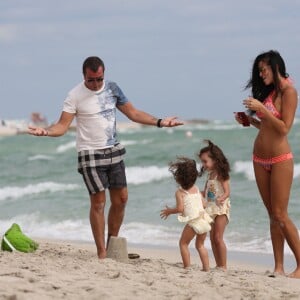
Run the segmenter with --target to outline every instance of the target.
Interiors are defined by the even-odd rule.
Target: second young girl
[[[202,165],[199,176],[202,176],[206,171],[208,175],[203,194],[207,201],[206,211],[214,221],[210,234],[211,245],[217,268],[227,269],[227,249],[223,237],[226,226],[228,224],[230,217],[230,175],[229,177],[230,167],[229,162],[219,147],[207,139],[208,146],[201,149],[198,155],[201,161]]]

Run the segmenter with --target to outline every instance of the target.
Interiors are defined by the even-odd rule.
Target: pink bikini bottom
[[[275,157],[269,158],[261,158],[253,154],[253,160],[254,162],[259,164],[260,165],[266,170],[270,172],[273,164],[285,161],[293,158],[293,156],[292,152],[288,152],[290,153],[282,154],[280,155]]]

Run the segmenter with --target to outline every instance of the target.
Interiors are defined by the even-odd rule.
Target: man
[[[158,119],[145,112],[136,109],[128,100],[116,83],[104,80],[105,65],[99,57],[88,57],[83,64],[83,81],[70,91],[64,102],[63,110],[58,122],[46,128],[36,127],[29,127],[28,133],[33,135],[57,137],[66,133],[75,116],[76,118],[76,144],[78,155],[78,170],[82,175],[90,196],[90,222],[97,249],[98,258],[106,258],[105,237],[105,222],[104,209],[106,200],[105,189],[109,189],[111,204],[108,215],[108,231],[107,244],[111,236],[117,236],[123,220],[128,195],[123,158],[126,149],[116,140],[116,107],[131,120],[138,123],[160,127],[172,127],[184,124],[175,117],[169,117],[162,119]]]

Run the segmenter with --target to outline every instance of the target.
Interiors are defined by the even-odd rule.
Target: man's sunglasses
[[[89,83],[95,82],[99,82],[98,83],[103,81],[105,79],[102,77],[97,77],[99,78],[93,78],[87,79],[85,80]]]

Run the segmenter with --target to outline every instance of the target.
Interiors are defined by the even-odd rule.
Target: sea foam
[[[251,181],[255,180],[255,177],[253,167],[253,162],[251,161],[235,161],[233,165],[233,171],[236,173],[242,173],[247,179]],[[300,176],[300,164],[295,164],[294,167],[294,178]]]
[[[134,167],[128,167],[126,168],[126,172],[127,182],[130,184],[139,185],[137,184],[149,183],[153,181],[158,181],[160,180],[171,176],[171,173],[169,172],[167,167],[150,166],[144,167],[132,166]]]
[[[52,182],[43,182],[35,184],[30,184],[26,186],[22,187],[15,186],[0,188],[0,201],[8,199],[13,199],[20,198],[26,195],[37,194],[45,192],[50,192],[65,191],[79,189],[80,187],[79,185],[75,184],[63,184]]]
[[[28,157],[29,162],[30,161],[41,160],[50,161],[48,160],[53,160],[53,157],[52,157],[48,155],[38,154],[40,155],[36,155]]]
[[[56,152],[59,153],[63,153],[70,150],[71,149],[75,149],[76,145],[76,141],[73,141],[60,145],[56,148]]]
[[[9,227],[14,223],[18,223],[25,234],[33,238],[62,240],[67,241],[71,241],[94,242],[88,218],[76,220],[69,219],[60,221],[48,220],[42,220],[39,213],[24,215],[18,215],[6,220],[0,220],[0,236],[2,236]],[[126,238],[129,244],[135,245],[139,245],[167,247],[178,247],[178,242],[181,234],[182,228],[168,225],[158,225],[136,222],[133,222],[122,225],[119,235]],[[237,232],[232,231],[225,234],[225,241],[229,251],[236,251],[258,253],[272,253],[272,248],[270,239],[262,236],[255,236],[251,239],[247,238],[247,240]],[[209,238],[205,239],[205,246],[209,249],[211,249]],[[284,249],[286,254],[292,254],[288,246]]]
[[[5,231],[14,223],[19,224],[22,229],[24,233],[32,237],[48,239],[69,240],[86,241],[93,241],[91,229],[88,220],[88,218],[84,220],[69,220],[69,219],[60,221],[48,220],[42,220],[39,213],[31,213],[33,214],[22,215],[18,215],[6,220],[0,220],[0,234],[4,234]]]
[[[236,173],[240,173],[244,174],[244,175],[247,179],[251,181],[255,180],[254,172],[253,169],[253,165],[252,161],[235,161],[233,165],[233,171]]]

